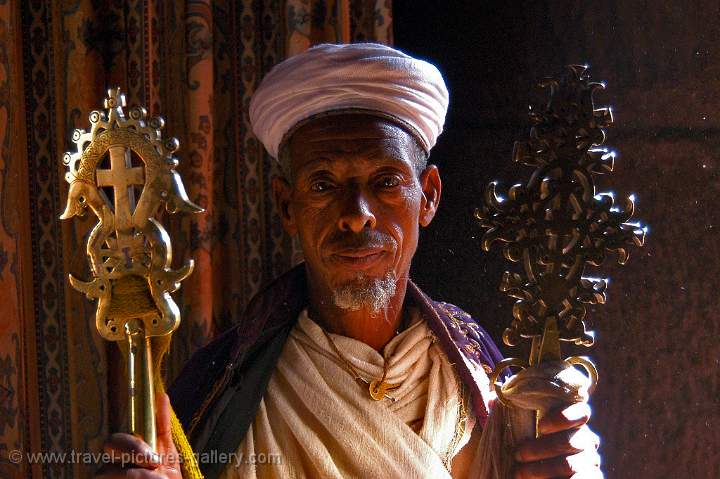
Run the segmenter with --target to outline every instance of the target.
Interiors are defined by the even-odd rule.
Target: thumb
[[[171,417],[171,404],[168,395],[164,392],[156,395],[156,424],[157,444],[158,452],[166,454],[177,452],[172,438]]]

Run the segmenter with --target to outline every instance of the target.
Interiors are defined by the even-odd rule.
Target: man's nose
[[[376,225],[376,218],[372,211],[369,203],[362,191],[356,190],[347,195],[344,201],[342,210],[340,215],[338,227],[342,231],[350,231],[357,233],[361,232],[364,228],[374,229]]]

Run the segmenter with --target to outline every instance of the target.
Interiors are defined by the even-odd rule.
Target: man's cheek
[[[330,208],[313,206],[308,204],[299,204],[296,209],[295,219],[299,229],[311,230],[312,229],[321,229],[323,225],[323,217],[326,224],[328,221],[327,219]]]
[[[313,246],[318,246],[326,235],[326,231],[330,228],[332,222],[327,208],[306,207],[299,210],[296,219],[297,229],[306,254],[309,253],[308,248],[314,250]]]

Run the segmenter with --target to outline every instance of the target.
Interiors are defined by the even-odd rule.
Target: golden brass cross
[[[108,150],[110,161],[110,169],[96,169],[98,187],[104,187],[108,186],[113,188],[115,221],[116,231],[128,231],[132,226],[132,216],[135,206],[135,199],[132,185],[145,185],[144,167],[132,167],[131,153],[129,149],[122,145],[113,145]]]

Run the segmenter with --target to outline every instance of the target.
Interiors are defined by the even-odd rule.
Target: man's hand
[[[515,452],[516,467],[514,473],[514,479],[547,478],[600,479],[604,476],[600,469],[600,457],[597,451],[599,444],[599,437],[586,426],[592,411],[587,403],[578,403],[564,409],[551,412],[540,420],[539,429],[541,436],[518,445]]]
[[[104,465],[95,475],[96,479],[134,478],[141,479],[183,479],[180,470],[179,457],[171,436],[170,402],[166,393],[156,397],[157,431],[157,451],[153,451],[148,444],[138,437],[130,434],[120,433],[112,434],[107,440],[104,446],[105,453],[114,459],[113,463]]]

